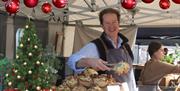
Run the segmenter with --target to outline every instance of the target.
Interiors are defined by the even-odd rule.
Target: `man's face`
[[[103,15],[103,17],[102,28],[103,28],[105,33],[110,36],[117,35],[117,34],[119,31],[119,24],[118,19],[116,15],[117,14],[110,13],[108,14]]]

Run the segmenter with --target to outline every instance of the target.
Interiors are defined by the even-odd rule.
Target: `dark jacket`
[[[107,39],[106,34],[103,32],[101,36],[99,37],[101,38],[98,38],[90,42],[96,43],[95,44],[98,50],[100,58],[104,60],[105,62],[106,60],[106,52],[104,51],[106,51],[103,45],[102,40],[107,47],[107,49],[114,49],[114,47],[111,42]],[[118,33],[118,37],[119,35],[120,37],[121,38],[123,42],[122,42],[121,46],[125,46],[125,47],[127,50],[129,54],[133,61],[134,57],[133,54],[129,45],[127,42],[128,42],[128,40],[125,36],[120,33]]]

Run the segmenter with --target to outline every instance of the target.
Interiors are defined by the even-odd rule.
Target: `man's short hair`
[[[118,21],[119,23],[120,19],[120,15],[118,10],[111,8],[107,8],[103,10],[99,13],[99,20],[101,25],[103,22],[103,15],[108,14],[116,14]]]

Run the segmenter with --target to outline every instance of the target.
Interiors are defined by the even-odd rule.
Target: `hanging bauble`
[[[22,77],[19,75],[16,77],[19,79]]]
[[[9,1],[7,0],[1,0],[4,2]]]
[[[160,8],[164,9],[168,9],[170,6],[170,1],[168,0],[160,0],[159,4]]]
[[[46,88],[41,91],[53,91],[51,89],[47,88]]]
[[[22,64],[25,66],[28,64],[25,62]]]
[[[14,2],[18,4],[20,4],[20,1],[18,0],[11,0]]]
[[[41,90],[41,87],[39,86],[36,87],[37,90]]]
[[[39,47],[36,45],[33,47],[36,49]]]
[[[32,71],[30,70],[29,69],[28,74],[32,74]]]
[[[37,6],[38,2],[38,0],[24,0],[24,3],[27,7],[32,8],[36,6]]]
[[[141,0],[145,3],[151,3],[155,0]]]
[[[18,89],[14,88],[7,88],[2,91],[18,91]]]
[[[66,6],[67,2],[67,0],[52,0],[53,5],[58,8],[64,8]]]
[[[10,76],[8,75],[10,74],[5,74],[6,77]]]
[[[52,10],[52,7],[50,3],[47,2],[43,3],[43,4],[41,8],[42,11],[47,14],[48,12],[49,14]]]
[[[121,4],[123,8],[127,9],[131,9],[135,8],[137,2],[135,1],[137,0],[120,0],[122,1]]]
[[[8,85],[11,86],[12,84],[12,82],[8,82]]]
[[[180,0],[172,0],[174,3],[179,4],[180,4]]]
[[[19,57],[19,55],[16,55],[16,59],[20,58]]]
[[[21,49],[24,45],[22,44],[20,44]]]
[[[5,3],[5,8],[8,13],[13,14],[17,13],[19,10],[19,3],[16,3],[18,2],[11,0],[13,1],[10,0]]]

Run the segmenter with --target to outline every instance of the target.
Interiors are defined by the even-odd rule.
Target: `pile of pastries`
[[[66,78],[63,82],[58,88],[60,91],[107,91],[107,85],[114,84],[116,83],[115,79],[111,78],[113,77],[105,74],[98,75],[98,73],[94,70],[90,68],[87,68],[83,73],[75,76],[70,76],[66,77]]]

